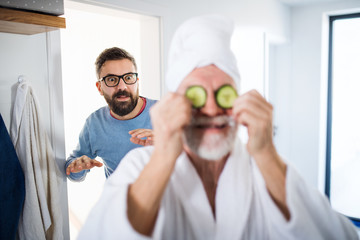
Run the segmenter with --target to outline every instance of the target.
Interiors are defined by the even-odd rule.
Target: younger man
[[[102,163],[94,159],[98,156],[101,157],[105,166],[105,174],[107,178],[115,169],[125,154],[132,149],[142,145],[152,145],[152,128],[149,114],[149,110],[156,101],[143,97],[139,96],[139,81],[135,59],[127,52],[123,49],[114,47],[105,50],[99,55],[96,61],[96,72],[98,80],[96,84],[98,91],[105,99],[108,105],[101,108],[90,115],[87,119],[79,137],[79,142],[76,148],[67,160],[66,165],[66,173],[71,180],[78,181],[83,181],[92,167],[101,167]]]

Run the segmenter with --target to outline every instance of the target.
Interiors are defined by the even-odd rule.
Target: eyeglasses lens
[[[132,73],[128,74],[127,74],[123,76],[123,78],[126,84],[134,84],[137,80],[136,74]]]
[[[115,76],[108,76],[104,78],[105,82],[107,86],[114,86],[118,85],[119,81],[119,77]]]

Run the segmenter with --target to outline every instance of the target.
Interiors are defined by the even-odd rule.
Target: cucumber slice
[[[223,85],[216,91],[215,95],[216,101],[219,107],[226,109],[232,108],[233,106],[233,104],[238,95],[234,87],[230,85]]]
[[[200,108],[204,106],[206,102],[207,96],[206,90],[201,86],[195,85],[194,86],[190,86],[186,91],[185,95],[192,103],[193,108]]]

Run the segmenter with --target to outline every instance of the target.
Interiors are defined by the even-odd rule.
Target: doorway
[[[95,60],[104,49],[116,46],[123,48],[133,55],[137,62],[139,75],[141,80],[140,89],[140,95],[155,99],[160,99],[161,87],[161,55],[160,32],[160,18],[127,12],[116,9],[73,2],[65,1],[65,15],[67,23],[67,28],[61,31],[61,48],[64,108],[65,141],[66,157],[75,149],[79,134],[87,118],[90,114],[106,104],[105,100],[98,92],[96,88]],[[101,193],[105,179],[104,168],[94,168],[87,175],[83,182],[74,182],[68,181],[68,197],[70,238],[75,240],[90,211],[95,205]]]

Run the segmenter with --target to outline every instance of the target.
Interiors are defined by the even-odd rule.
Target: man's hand
[[[154,143],[154,139],[153,130],[149,129],[135,129],[128,132],[131,136],[130,141],[136,144],[142,145],[144,146],[153,145]],[[144,138],[146,139],[141,139]]]
[[[97,160],[91,159],[85,155],[82,156],[78,158],[70,164],[69,165],[66,170],[66,174],[69,175],[70,175],[71,171],[73,173],[77,173],[83,170],[90,169],[96,166],[97,167],[101,167],[103,164]]]
[[[154,133],[156,140],[154,144],[155,146],[155,151],[160,153],[169,158],[175,159],[179,156],[183,149],[183,145],[182,140],[183,129],[186,125],[190,123],[191,117],[191,104],[189,100],[182,95],[175,93],[169,93],[150,110],[150,113],[153,125]]]
[[[247,127],[249,139],[248,140],[247,148],[250,154],[254,157],[260,154],[264,154],[275,151],[272,138],[272,113],[273,109],[272,105],[265,100],[256,90],[252,90],[237,98],[234,103],[233,114],[237,123],[243,125]]]

